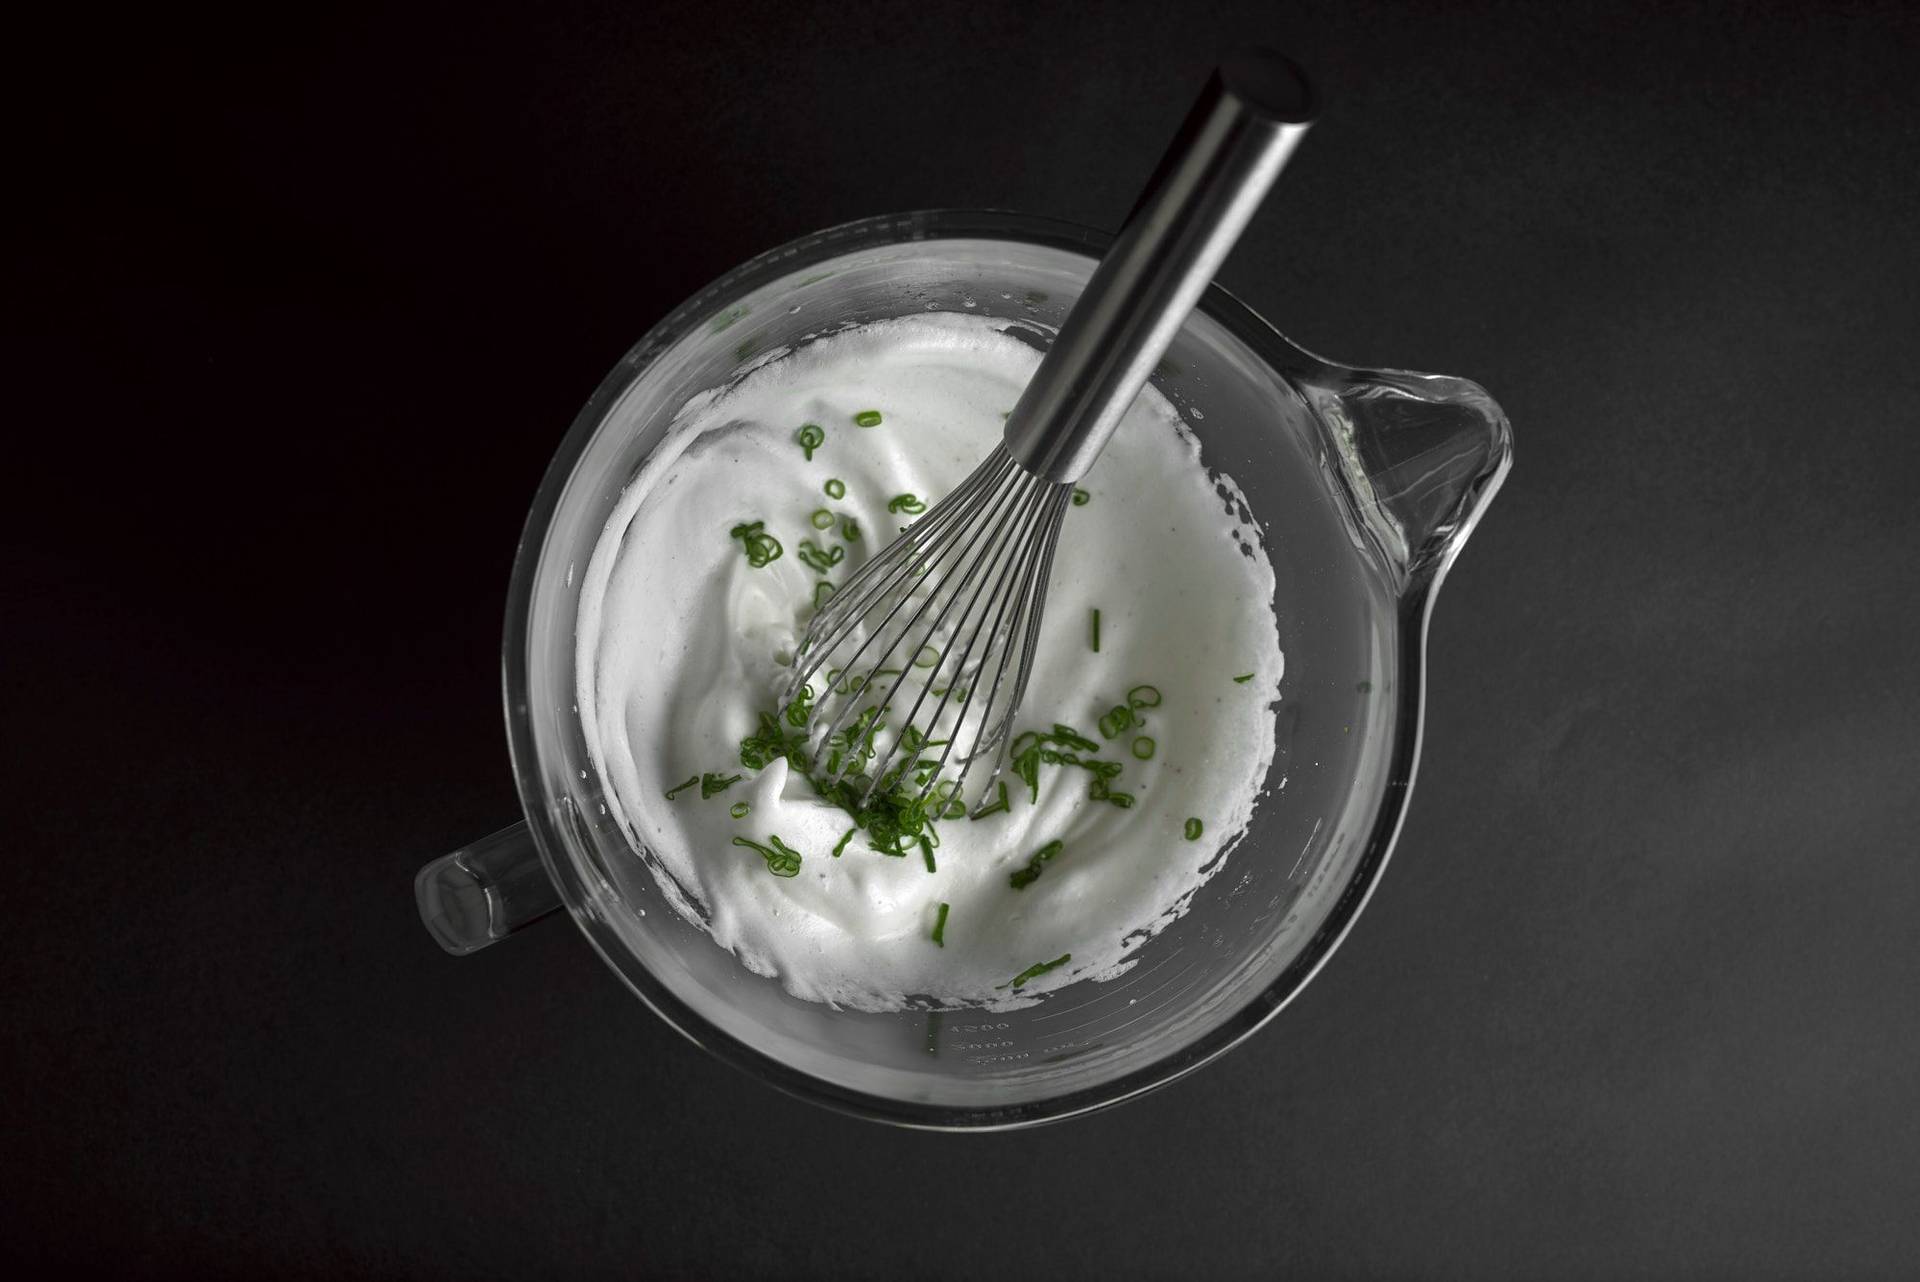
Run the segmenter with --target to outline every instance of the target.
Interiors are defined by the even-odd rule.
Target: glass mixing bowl
[[[574,621],[582,572],[622,489],[646,463],[674,414],[692,394],[724,383],[757,356],[845,326],[942,309],[998,317],[1046,332],[1065,318],[1110,238],[1060,222],[1002,213],[926,212],[870,219],[816,233],[762,255],[726,275],[657,324],[608,376],[572,425],[536,494],[511,578],[504,649],[505,720],[526,821],[427,865],[415,883],[424,922],[449,952],[472,952],[563,904],[608,965],[661,1017],[708,1051],[796,1095],[854,1114],[913,1126],[982,1129],[1032,1125],[1112,1104],[1175,1080],[1238,1044],[1299,992],[1350,928],[1386,861],[1404,814],[1420,744],[1424,637],[1435,589],[1510,465],[1510,430],[1500,410],[1478,386],[1456,378],[1341,368],[1300,350],[1222,289],[1211,287],[1153,378],[1201,441],[1204,463],[1235,478],[1262,529],[1278,582],[1276,608],[1287,669],[1276,704],[1278,750],[1250,827],[1183,916],[1136,950],[1137,964],[1113,981],[1073,983],[1018,1011],[862,1013],[801,1001],[744,967],[664,902],[647,861],[607,817],[575,707]]]

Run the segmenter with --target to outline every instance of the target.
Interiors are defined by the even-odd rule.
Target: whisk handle
[[[1006,447],[1028,470],[1057,482],[1072,483],[1086,474],[1258,207],[1313,118],[1316,98],[1304,74],[1289,60],[1271,51],[1249,50],[1227,58],[1215,72],[1164,156],[1118,237],[1095,271],[1007,421]]]

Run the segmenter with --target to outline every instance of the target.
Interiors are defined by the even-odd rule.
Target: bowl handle
[[[416,904],[427,930],[446,952],[461,956],[479,950],[543,918],[561,907],[560,899],[547,873],[525,822],[517,823],[426,864],[415,877]]]
[[[1339,446],[1341,468],[1354,494],[1358,512],[1401,577],[1401,591],[1431,587],[1455,555],[1507,473],[1512,461],[1511,428],[1502,410],[1482,388],[1469,380],[1399,371],[1350,370],[1328,367],[1301,388],[1328,426]]]

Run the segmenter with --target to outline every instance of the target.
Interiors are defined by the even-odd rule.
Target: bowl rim
[[[586,877],[554,817],[541,781],[530,710],[528,656],[534,587],[546,533],[576,465],[609,408],[670,346],[724,304],[813,262],[866,248],[923,240],[992,239],[1024,242],[1101,257],[1112,236],[1062,220],[999,210],[937,209],[865,218],[815,231],[755,256],[715,279],[650,328],[602,380],[558,445],[535,494],[518,543],[506,601],[502,672],[505,719],[516,788],[540,857],[572,919],[603,960],[658,1017],[701,1049],[790,1095],[860,1118],[938,1132],[1009,1130],[1064,1120],[1125,1102],[1179,1080],[1244,1042],[1297,996],[1343,941],[1373,892],[1399,834],[1416,771],[1424,720],[1425,643],[1430,605],[1458,544],[1401,590],[1398,614],[1401,690],[1381,807],[1347,881],[1314,935],[1281,974],[1208,1031],[1155,1060],[1098,1085],[1039,1100],[998,1107],[955,1106],[898,1100],[850,1088],[797,1069],[719,1029],[657,979],[594,911]],[[1280,372],[1321,364],[1220,285],[1211,284],[1198,306]]]

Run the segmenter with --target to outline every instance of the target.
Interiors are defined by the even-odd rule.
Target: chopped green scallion
[[[810,462],[814,452],[824,443],[825,435],[824,431],[818,424],[808,423],[801,426],[796,433],[795,439],[802,448],[806,459]]]
[[[757,520],[737,524],[730,529],[730,537],[741,540],[746,558],[752,568],[761,568],[780,557],[783,549],[777,539],[764,531],[764,521]]]
[[[735,837],[732,844],[753,849],[765,859],[769,872],[778,877],[789,878],[798,874],[802,861],[802,855],[785,844],[776,834],[768,837],[769,846],[743,837]]]
[[[1006,782],[1000,779],[997,783],[997,798],[991,805],[984,804],[968,816],[970,820],[977,820],[992,814],[1011,810]]]
[[[1012,988],[1017,990],[1023,987],[1028,981],[1063,965],[1071,960],[1071,954],[1067,953],[1052,961],[1037,963],[1023,971],[1007,984],[996,986],[998,988]]]
[[[1048,843],[1031,856],[1026,866],[1010,874],[1009,881],[1012,888],[1017,890],[1024,889],[1040,876],[1044,865],[1059,855],[1064,850],[1064,842],[1057,839]]]

